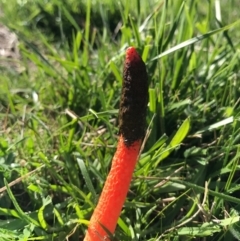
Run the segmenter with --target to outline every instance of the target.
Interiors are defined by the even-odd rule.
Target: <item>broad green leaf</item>
[[[157,162],[157,164],[164,159],[169,156],[169,155],[177,146],[181,145],[181,143],[187,135],[190,129],[190,118],[187,118],[182,124],[175,135],[174,136],[169,144],[164,151],[160,156],[160,157]]]
[[[85,164],[82,159],[78,158],[77,157],[77,161],[83,176],[86,182],[86,184],[90,192],[92,193],[94,201],[96,201],[97,196],[91,180],[87,169],[85,165]]]
[[[41,226],[44,230],[48,230],[49,228],[49,226],[47,222],[44,217],[44,210],[46,206],[52,202],[51,198],[50,197],[49,195],[46,199],[43,199],[44,202],[42,206],[38,211],[38,220]]]

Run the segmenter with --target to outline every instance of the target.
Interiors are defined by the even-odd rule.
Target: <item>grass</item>
[[[17,63],[22,71],[16,71],[12,68],[1,68],[0,91],[0,164],[0,217],[1,240],[82,240],[89,220],[108,173],[117,140],[117,120],[124,54],[126,46],[135,46],[146,63],[149,76],[149,95],[148,128],[146,143],[135,171],[130,191],[120,218],[115,236],[117,240],[200,240],[223,241],[240,240],[239,157],[240,88],[238,83],[240,74],[239,50],[240,42],[238,1],[199,1],[182,1],[178,0],[160,1],[80,1],[72,0],[65,3],[54,0],[48,1],[22,1],[8,0],[0,3],[4,13],[0,20],[18,35],[21,58]]]

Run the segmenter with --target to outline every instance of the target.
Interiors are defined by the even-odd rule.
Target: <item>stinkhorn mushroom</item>
[[[145,134],[146,126],[146,115],[148,99],[148,81],[146,67],[140,56],[133,47],[129,47],[126,51],[126,55],[123,73],[123,82],[119,114],[119,138],[116,151],[112,161],[111,169],[106,181],[97,205],[90,220],[87,232],[84,241],[109,241],[108,233],[114,233],[120,213],[128,192],[133,173],[138,157],[143,139]]]

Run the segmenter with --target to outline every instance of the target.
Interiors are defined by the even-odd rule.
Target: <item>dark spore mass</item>
[[[134,142],[138,140],[142,140],[144,137],[146,129],[146,117],[148,98],[148,80],[146,68],[145,64],[137,52],[133,47],[129,47],[126,52],[126,57],[124,65],[123,76],[123,82],[119,114],[119,133],[122,135],[127,146],[130,146]]]

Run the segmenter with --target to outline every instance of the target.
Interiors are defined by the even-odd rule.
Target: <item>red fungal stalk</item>
[[[126,147],[124,140],[122,136],[120,136],[118,143],[116,152],[113,158],[111,171],[110,172],[105,183],[101,196],[92,216],[90,222],[86,236],[84,240],[85,241],[111,240],[106,238],[108,233],[101,227],[103,226],[110,232],[113,234],[117,225],[117,221],[119,216],[127,194],[131,180],[132,176],[137,160],[141,144],[141,141],[137,141],[130,146],[131,147]]]
[[[146,122],[146,116],[148,97],[148,85],[146,68],[144,63],[133,46],[126,50],[126,57],[124,65],[123,78],[124,79],[123,83],[119,114],[119,138],[116,152],[113,158],[111,169],[106,181],[101,195],[90,221],[89,226],[84,241],[110,241],[107,234],[106,229],[113,234],[115,230],[119,216],[127,195],[135,166],[137,161],[143,138],[145,134]]]

